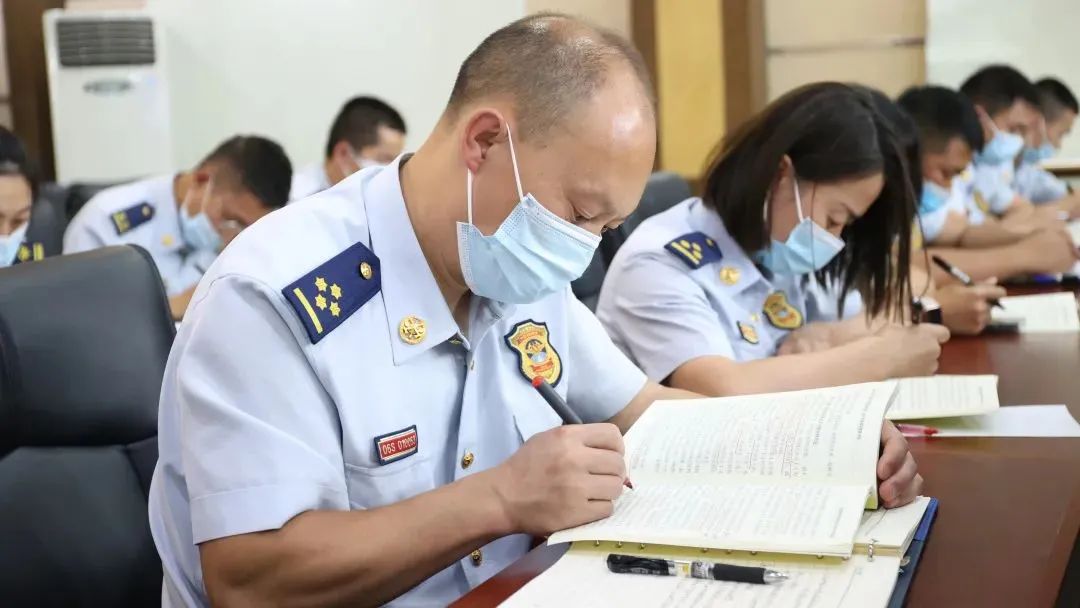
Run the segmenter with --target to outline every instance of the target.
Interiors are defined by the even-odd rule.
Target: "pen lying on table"
[[[607,558],[608,570],[614,573],[625,573],[661,576],[680,576],[690,578],[757,584],[767,584],[780,582],[789,578],[785,573],[762,567],[752,567],[693,560],[671,560],[659,558],[649,558],[618,554],[609,554]]]

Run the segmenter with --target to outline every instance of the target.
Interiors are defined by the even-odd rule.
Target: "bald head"
[[[640,54],[630,43],[616,34],[564,15],[544,13],[520,19],[498,30],[486,38],[464,61],[458,73],[448,105],[448,114],[454,118],[463,108],[495,98],[509,98],[515,106],[520,139],[526,139],[543,135],[566,118],[610,83],[613,74],[632,74],[641,103],[649,106],[651,113],[654,100],[648,74]]]

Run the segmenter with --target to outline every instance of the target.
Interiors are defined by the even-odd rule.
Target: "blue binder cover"
[[[904,604],[913,579],[935,516],[938,505],[938,499],[931,498],[926,510],[907,552],[908,564],[902,567],[887,608],[902,608]]]

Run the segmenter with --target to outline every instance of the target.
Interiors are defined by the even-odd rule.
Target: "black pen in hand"
[[[536,376],[532,381],[532,385],[549,405],[558,414],[565,424],[581,424],[582,420],[577,415],[547,381],[542,376]],[[624,486],[632,490],[633,486],[629,478],[624,480]]]
[[[950,264],[940,257],[932,254],[931,258],[933,262],[967,287],[974,287],[975,284],[971,277],[958,268]],[[992,298],[988,300],[991,305],[1000,309],[1004,310],[1004,307],[998,298]]]

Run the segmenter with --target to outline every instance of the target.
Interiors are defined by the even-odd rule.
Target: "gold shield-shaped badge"
[[[792,330],[800,327],[803,323],[803,317],[800,311],[794,307],[787,301],[786,294],[782,291],[775,291],[766,298],[763,311],[771,325],[779,329]]]
[[[750,344],[755,345],[759,343],[759,338],[756,329],[752,324],[739,321],[737,321],[736,324],[742,339]]]
[[[510,349],[518,355],[519,361],[519,370],[527,380],[531,381],[537,377],[541,377],[553,386],[557,384],[561,378],[562,372],[561,358],[551,343],[549,337],[549,331],[546,323],[529,320],[516,324],[504,338],[505,342]]]

